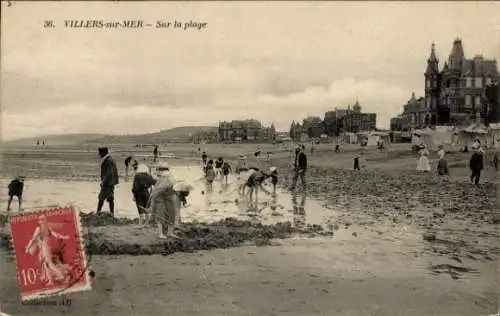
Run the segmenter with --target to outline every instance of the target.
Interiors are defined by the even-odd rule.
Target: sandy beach
[[[8,234],[2,229],[1,294],[2,310],[13,315],[150,315],[347,315],[489,315],[498,312],[498,258],[500,237],[498,233],[499,218],[496,203],[497,180],[491,165],[485,170],[483,184],[477,188],[468,181],[467,162],[470,154],[452,152],[447,154],[452,176],[448,181],[431,174],[418,174],[415,170],[417,158],[404,146],[396,147],[392,152],[362,151],[363,169],[358,174],[351,170],[354,148],[338,153],[320,147],[309,158],[308,191],[294,196],[282,187],[275,202],[262,195],[260,212],[251,212],[231,193],[232,187],[221,188],[211,197],[201,196],[197,187],[183,216],[187,230],[185,237],[187,241],[159,248],[152,229],[139,227],[133,222],[134,211],[126,183],[120,183],[118,214],[126,218],[112,225],[104,223],[88,228],[106,247],[89,248],[92,270],[96,272],[90,292],[71,294],[72,306],[23,306],[20,302],[12,253],[8,248]],[[12,148],[5,151],[1,168],[2,200],[5,204],[5,186],[10,178],[23,171],[26,176],[26,206],[76,203],[83,212],[94,212],[98,167],[96,155],[85,150],[65,153],[62,149],[30,151]],[[197,178],[199,160],[190,144],[182,148],[172,148],[178,158],[170,160],[179,177]],[[289,152],[276,152],[270,161],[249,161],[261,167],[278,166],[283,186],[290,181]],[[234,158],[253,149],[249,147],[236,149],[225,157]],[[122,152],[114,152],[123,173]],[[224,226],[223,218],[234,217],[233,224]],[[222,151],[214,147],[207,149],[208,153]],[[278,222],[290,222],[287,226]]]

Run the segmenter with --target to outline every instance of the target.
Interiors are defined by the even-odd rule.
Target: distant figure
[[[340,152],[340,146],[341,145],[337,144],[335,146],[335,152]]]
[[[207,164],[207,161],[208,157],[205,151],[203,151],[202,156],[202,167],[205,168]]]
[[[220,177],[221,181],[223,177],[222,174],[222,166],[224,163],[224,161],[222,157],[219,157],[215,162],[215,170],[216,178]]]
[[[105,201],[108,201],[110,212],[114,216],[114,188],[119,182],[117,167],[114,159],[110,156],[108,147],[102,147],[98,149],[99,156],[101,157],[101,180],[100,184],[101,188],[99,193],[98,200],[97,214],[100,214]]]
[[[153,150],[154,162],[155,164],[157,160],[158,158],[159,153],[158,150],[158,145],[155,145]]]
[[[471,171],[471,175],[470,179],[473,184],[478,185],[480,180],[481,172],[484,166],[483,163],[483,156],[484,152],[482,148],[480,148],[475,152],[474,152],[470,159],[469,166],[469,167]]]
[[[494,154],[493,161],[493,165],[496,171],[498,171],[498,154],[496,151]]]
[[[45,146],[45,141],[43,141],[42,145]]]
[[[428,172],[432,171],[428,160],[429,151],[424,147],[424,148],[420,150],[419,155],[420,153],[420,157],[417,164],[417,171]]]
[[[443,157],[445,157],[445,153],[444,148],[441,144],[438,148],[439,148],[438,155],[438,162],[437,167],[438,175],[442,176],[443,175],[449,175],[448,165],[447,164],[447,160]]]
[[[132,156],[127,156],[124,162],[125,164],[125,180],[128,181],[128,173],[131,161],[132,161]]]
[[[24,180],[25,180],[24,176],[18,176],[9,183],[8,188],[8,192],[9,198],[8,200],[7,211],[10,211],[11,207],[11,204],[14,196],[16,196],[18,200],[18,211],[22,211],[22,198],[24,187]]]
[[[226,161],[226,163],[225,161],[222,167],[222,170],[223,180],[225,180],[225,184],[229,183],[228,182],[228,176],[232,171],[230,164]]]
[[[148,203],[150,199],[150,191],[152,187],[156,184],[156,181],[149,172],[149,168],[143,164],[139,165],[135,160],[132,166],[136,172],[134,176],[132,188],[132,192],[137,208],[139,215],[139,224],[142,225],[148,223],[147,212]]]
[[[360,160],[360,155],[356,153],[354,156],[353,160],[354,170],[358,170],[359,172],[360,168],[360,163],[359,158]]]
[[[41,145],[40,144],[40,141],[38,139],[37,141],[37,146]]]
[[[298,148],[298,151],[296,151],[296,156],[294,166],[295,167],[294,174],[292,182],[291,190],[295,190],[296,184],[299,177],[300,177],[303,186],[304,192],[306,188],[305,173],[307,169],[308,165],[307,160],[307,156],[304,151],[305,151],[305,146],[303,145]]]

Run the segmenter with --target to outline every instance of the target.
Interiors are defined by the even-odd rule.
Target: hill
[[[201,132],[207,133],[217,131],[217,127],[207,126],[186,126],[182,127],[178,127],[153,133],[142,134],[120,135],[92,134],[88,133],[59,135],[52,135],[5,141],[3,145],[12,146],[31,146],[36,145],[37,140],[45,140],[49,146],[54,145],[60,146],[65,145],[96,144],[145,144],[175,142],[191,142],[191,135]]]
[[[201,132],[210,132],[217,131],[218,127],[196,126],[186,126],[182,127],[178,127],[153,133],[129,135],[106,135],[106,136],[88,141],[87,144],[143,144],[159,144],[171,142],[191,142],[191,135]]]

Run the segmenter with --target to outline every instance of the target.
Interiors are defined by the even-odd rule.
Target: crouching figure
[[[153,217],[157,226],[159,238],[166,239],[167,237],[180,238],[174,234],[175,225],[179,222],[178,217],[179,217],[181,204],[179,197],[174,188],[174,182],[169,173],[169,168],[167,164],[163,163],[164,164],[158,164],[157,170],[158,174],[158,178],[154,187],[151,193],[150,205],[148,211]],[[164,232],[166,226],[166,236]]]

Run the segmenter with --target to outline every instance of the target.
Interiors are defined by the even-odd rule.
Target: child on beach
[[[206,191],[208,192],[212,192],[213,188],[213,181],[214,181],[216,176],[215,171],[213,167],[213,161],[211,160],[209,160],[205,169],[206,187]]]
[[[231,167],[228,162],[224,162],[223,167],[222,165],[222,170],[223,180],[225,180],[225,184],[229,183],[228,182],[228,176],[232,171]]]
[[[222,172],[222,167],[224,163],[224,161],[222,157],[219,157],[215,162],[215,170],[216,178],[218,178],[220,176],[221,181],[223,179]]]
[[[24,180],[25,180],[24,176],[18,176],[9,183],[8,188],[8,192],[9,198],[8,200],[7,211],[10,211],[11,204],[14,196],[16,196],[18,200],[18,210],[21,211],[22,209],[22,198],[24,187]]]
[[[357,153],[356,153],[353,158],[354,170],[358,170],[359,172],[360,168],[360,155]]]
[[[174,190],[177,194],[181,203],[182,206],[186,207],[187,205],[187,198],[192,190],[193,188],[192,186],[184,182],[179,182],[175,184],[174,185]]]
[[[271,182],[273,186],[273,195],[276,195],[276,188],[278,181],[278,176],[277,167],[272,167],[271,166],[270,171]]]

